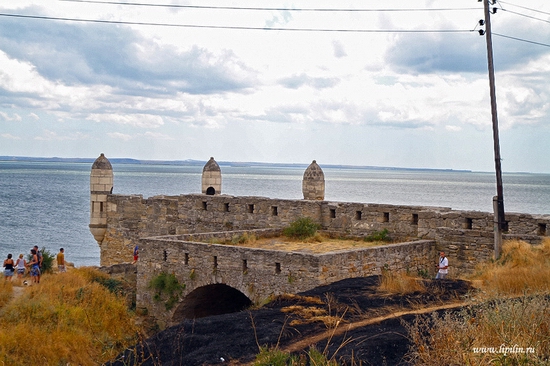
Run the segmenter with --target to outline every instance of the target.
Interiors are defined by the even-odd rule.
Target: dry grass
[[[320,297],[306,296],[295,294],[291,294],[288,293],[277,296],[277,299],[284,300],[289,300],[305,302],[305,303],[321,305],[325,304],[326,303],[319,298]]]
[[[231,240],[223,244],[226,244],[251,248],[267,249],[294,252],[310,253],[314,254],[364,248],[388,244],[387,242],[382,242],[378,241],[372,242],[367,242],[363,240],[328,238],[317,232],[314,236],[302,240],[289,238],[284,236],[265,238],[258,238],[251,234],[244,233],[245,234],[237,235]]]
[[[406,324],[413,346],[407,356],[413,365],[421,365],[547,365],[550,358],[550,299],[546,296],[538,295],[513,299],[503,299],[486,302],[478,306],[465,308],[459,313],[432,314],[428,316],[418,316],[412,324]]]
[[[417,292],[425,292],[426,289],[423,283],[422,279],[417,278],[409,275],[403,272],[395,273],[389,270],[383,270],[380,279],[380,283],[378,289],[381,293],[382,292],[393,294],[405,294]]]
[[[2,364],[19,365],[27,364],[46,365],[82,365],[101,364],[114,357],[128,346],[136,343],[137,331],[133,317],[127,310],[123,298],[118,297],[90,277],[101,276],[97,271],[90,269],[74,269],[67,273],[43,276],[40,284],[26,287],[22,295],[13,299],[2,308],[0,314],[0,360]]]
[[[5,306],[6,303],[11,299],[13,291],[13,286],[11,281],[7,281],[3,279],[0,279],[0,309]]]
[[[408,357],[410,362],[417,365],[489,365],[550,365],[550,239],[546,239],[541,245],[534,246],[520,241],[508,241],[503,246],[503,252],[499,260],[480,266],[473,278],[481,284],[481,292],[475,296],[480,300],[479,304],[464,308],[460,312],[443,314],[433,313],[429,316],[420,316],[411,324],[406,324],[412,344]]]
[[[479,266],[477,271],[472,279],[480,281],[482,289],[493,296],[504,295],[520,295],[526,293],[550,293],[550,239],[546,239],[541,245],[533,245],[520,241],[509,241],[504,243],[501,258],[497,261]]]

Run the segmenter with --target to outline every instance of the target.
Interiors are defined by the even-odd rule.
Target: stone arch
[[[206,195],[215,195],[216,193],[216,191],[214,187],[211,186],[206,189]]]
[[[252,305],[252,301],[248,297],[238,290],[225,284],[212,284],[197,288],[188,294],[178,306],[175,311],[172,318],[172,323],[175,324],[187,319],[192,319],[241,311]]]

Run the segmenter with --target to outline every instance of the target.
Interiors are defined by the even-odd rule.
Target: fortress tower
[[[203,169],[202,178],[202,193],[208,195],[217,195],[221,194],[221,182],[222,184],[221,170],[219,166],[212,156],[209,161],[205,165]]]
[[[107,196],[112,193],[113,185],[113,172],[111,164],[102,152],[92,165],[90,177],[90,222],[89,227],[92,234],[100,246],[104,238],[107,227],[107,216],[106,212]]]
[[[324,200],[325,190],[325,183],[324,174],[322,170],[314,159],[305,171],[303,177],[302,185],[302,189],[303,195],[305,200]]]

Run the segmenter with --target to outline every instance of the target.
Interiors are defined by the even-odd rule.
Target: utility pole
[[[494,223],[494,232],[495,236],[494,243],[494,258],[498,259],[501,253],[502,241],[502,233],[508,229],[508,226],[505,217],[503,190],[499,137],[497,111],[496,98],[492,43],[491,26],[489,3],[490,0],[478,0],[484,2],[485,26],[485,32],[487,48],[488,67],[490,90],[491,108],[493,132],[495,166],[497,190],[497,196],[493,197]]]

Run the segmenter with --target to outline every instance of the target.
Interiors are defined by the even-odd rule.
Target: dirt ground
[[[251,248],[257,248],[274,250],[298,252],[315,254],[370,247],[391,244],[387,242],[379,241],[368,242],[364,240],[345,238],[346,239],[330,238],[322,235],[303,241],[296,239],[292,239],[282,236],[278,237],[260,238],[254,238],[241,243],[239,242],[227,242],[222,244]]]
[[[378,276],[371,277],[348,279],[302,293],[297,296],[282,296],[261,308],[185,321],[179,325],[169,328],[142,342],[113,361],[108,365],[221,365],[225,364],[242,365],[252,362],[259,351],[260,346],[275,347],[298,354],[302,353],[314,345],[319,350],[341,362],[368,365],[407,365],[404,356],[410,347],[403,321],[410,322],[419,313],[460,306],[462,297],[472,289],[468,282],[457,280],[425,280],[428,292],[403,295],[389,295],[377,291]]]

